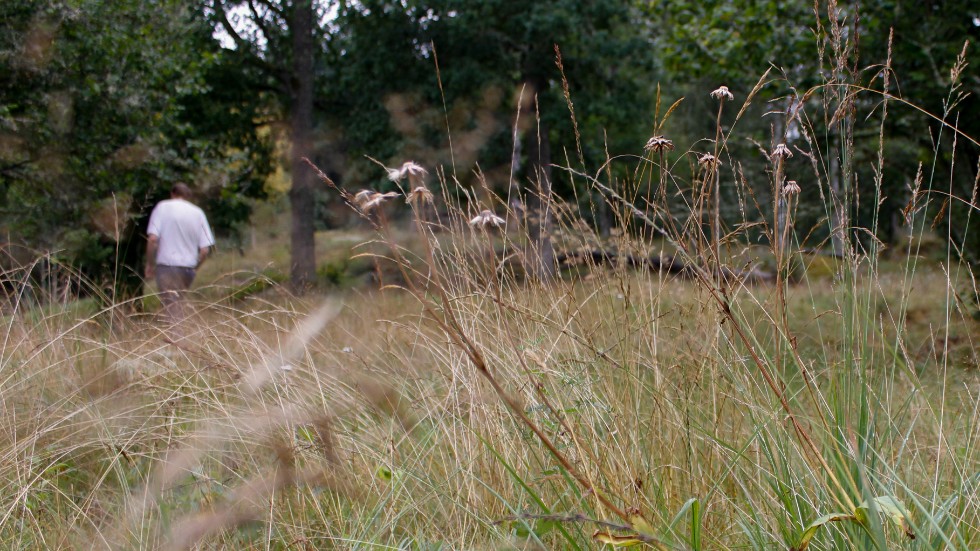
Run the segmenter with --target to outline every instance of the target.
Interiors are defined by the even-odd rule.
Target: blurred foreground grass
[[[165,344],[153,314],[79,307],[22,312],[4,319],[0,395],[0,545],[4,548],[181,548],[199,541],[202,548],[365,548],[437,549],[592,548],[600,520],[624,530],[498,398],[415,297],[393,288],[378,292],[370,283],[299,299],[274,281],[240,296],[233,270],[270,273],[282,267],[273,243],[247,252],[222,251],[201,271],[191,335],[181,347]],[[787,291],[788,321],[804,371],[789,361],[778,375],[793,406],[815,436],[827,468],[819,468],[750,362],[748,349],[733,339],[699,286],[688,280],[600,265],[548,286],[508,279],[482,280],[479,268],[459,263],[445,284],[459,323],[528,418],[541,427],[574,467],[623,508],[642,516],[668,548],[784,548],[799,543],[808,523],[877,496],[895,496],[909,511],[901,530],[871,519],[867,529],[844,522],[820,524],[809,549],[865,548],[880,540],[891,548],[972,549],[980,542],[980,401],[976,323],[959,311],[946,273],[925,263],[911,277],[856,268],[851,282],[836,276],[804,278]],[[733,289],[733,305],[759,350],[773,349],[772,285]],[[325,264],[348,262],[368,235],[340,231],[318,235]]]

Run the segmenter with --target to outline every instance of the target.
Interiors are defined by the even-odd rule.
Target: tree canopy
[[[308,156],[345,188],[384,186],[385,173],[373,160],[392,166],[411,159],[443,171],[464,186],[481,179],[499,192],[535,195],[542,185],[573,202],[588,194],[570,180],[551,176],[553,165],[602,166],[607,156],[639,153],[654,129],[669,133],[679,147],[674,160],[712,134],[715,107],[706,92],[724,83],[741,95],[758,94],[728,148],[744,172],[765,174],[766,162],[757,149],[778,139],[801,144],[806,138],[786,112],[850,112],[850,118],[812,117],[810,130],[820,138],[823,169],[807,176],[805,160],[797,159],[803,194],[819,194],[822,178],[829,192],[853,198],[841,213],[828,213],[801,201],[801,221],[836,216],[867,228],[878,208],[858,196],[877,185],[888,220],[874,222],[879,239],[894,240],[901,233],[920,164],[954,173],[953,181],[925,183],[969,199],[976,182],[978,76],[967,43],[980,40],[980,9],[966,0],[785,3],[760,0],[735,5],[724,1],[546,0],[535,2],[432,0],[126,0],[110,3],[97,0],[7,0],[0,9],[0,221],[6,240],[53,252],[93,279],[138,281],[141,232],[149,207],[178,179],[195,183],[220,231],[248,218],[248,198],[262,195],[264,179],[278,161],[291,174],[292,282],[300,290],[315,278],[316,201],[337,201],[301,160]],[[966,201],[953,201],[931,216],[946,227],[965,257],[980,267],[980,241],[962,227],[975,208]],[[845,141],[842,121],[881,118],[884,99],[889,105],[883,146],[875,133]],[[684,96],[667,127],[656,126],[656,97],[662,93],[662,109]],[[634,166],[614,162],[612,178],[631,182]],[[273,141],[290,144],[287,159],[273,156]],[[582,211],[588,222],[602,226],[602,217]],[[878,146],[885,148],[887,161],[878,168]],[[734,124],[734,108],[722,122]]]
[[[143,244],[141,233],[149,209],[178,180],[191,179],[213,210],[219,229],[226,229],[245,215],[243,198],[261,194],[263,178],[270,165],[268,145],[254,133],[256,113],[239,84],[197,13],[178,2],[125,1],[121,2],[80,1],[68,6],[61,3],[13,0],[0,8],[0,145],[0,192],[3,198],[1,225],[9,237],[40,250],[49,250],[98,284],[115,284],[118,290],[138,288]]]

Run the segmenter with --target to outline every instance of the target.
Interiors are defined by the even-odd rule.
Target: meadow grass
[[[186,339],[171,345],[151,299],[121,304],[51,300],[41,307],[21,299],[32,290],[28,267],[3,273],[7,295],[0,333],[0,543],[3,548],[218,549],[584,549],[636,545],[657,549],[976,549],[980,544],[980,382],[977,323],[958,291],[976,286],[948,245],[926,256],[930,196],[910,202],[906,248],[888,252],[847,225],[853,197],[834,188],[854,176],[825,159],[853,154],[854,97],[838,92],[854,83],[834,81],[812,91],[825,112],[800,116],[811,104],[783,114],[801,133],[794,150],[810,158],[830,239],[845,243],[840,257],[814,256],[794,230],[800,188],[786,178],[784,135],[764,148],[768,196],[757,195],[726,155],[733,126],[721,127],[730,92],[719,87],[716,133],[702,144],[670,159],[674,143],[660,134],[650,139],[645,155],[612,160],[592,175],[580,167],[553,167],[614,212],[615,233],[598,237],[584,221],[587,208],[544,193],[530,213],[511,210],[514,198],[471,189],[437,171],[432,182],[408,164],[395,172],[411,204],[338,190],[365,222],[360,228],[318,234],[325,291],[297,297],[281,286],[288,261],[277,224],[261,224],[245,255],[224,251],[202,268]],[[567,263],[551,278],[540,262],[546,242],[527,238],[532,226],[550,226],[552,245]],[[737,220],[722,216],[722,178],[740,200]],[[608,180],[610,163],[632,163],[628,181]],[[765,80],[744,98],[740,118]],[[831,121],[820,133],[811,121]]]
[[[821,454],[817,459],[753,364],[748,344],[735,338],[700,282],[618,266],[587,266],[572,277],[544,284],[518,280],[503,267],[490,276],[478,259],[482,236],[475,231],[434,262],[445,276],[423,279],[434,288],[362,290],[298,299],[276,286],[254,296],[236,299],[226,286],[202,282],[192,335],[182,347],[166,345],[154,314],[111,315],[114,311],[18,310],[4,319],[1,538],[4,548],[172,547],[235,548],[593,548],[595,532],[628,535],[649,529],[647,544],[669,548],[766,548],[796,546],[808,524],[826,514],[850,515],[863,502],[890,495],[902,502],[904,530],[890,525],[887,516],[870,515],[865,525],[837,521],[820,527],[810,549],[858,547],[971,549],[978,541],[978,424],[977,326],[950,302],[950,279],[939,266],[921,265],[911,280],[899,273],[854,269],[851,276],[807,277],[786,289],[787,327],[772,322],[776,290],[771,284],[743,285],[732,291],[732,314],[778,376],[785,398]],[[457,330],[476,348],[507,397],[497,394],[452,333]],[[791,333],[798,361],[775,362],[774,341]],[[516,406],[555,446],[551,450],[511,409]],[[629,516],[622,520],[595,498],[599,491]],[[219,255],[211,270],[233,260]]]

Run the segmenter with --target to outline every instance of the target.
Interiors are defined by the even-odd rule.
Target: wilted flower
[[[398,196],[400,194],[396,192],[381,193],[368,190],[363,190],[354,195],[354,202],[362,211],[366,212],[371,210],[380,205],[389,198]]]
[[[722,163],[712,154],[707,153],[699,156],[698,161],[699,165],[707,167],[710,166],[716,166]]]
[[[388,177],[392,182],[397,182],[406,177],[420,178],[425,176],[427,172],[423,167],[413,162],[409,161],[403,164],[399,169],[392,169],[388,170]]]
[[[786,143],[781,143],[776,146],[772,152],[771,156],[775,158],[791,158],[793,155],[792,151],[784,144]]]
[[[791,180],[785,182],[781,191],[782,195],[787,196],[798,194],[801,190],[801,189],[795,180]]]
[[[734,98],[733,94],[729,90],[727,86],[720,86],[719,88],[711,92],[710,95],[713,98],[720,100],[733,100]]]
[[[492,226],[497,227],[501,226],[505,223],[504,219],[496,215],[490,210],[483,210],[480,214],[470,220],[468,224],[472,227],[483,227]]]
[[[371,190],[362,189],[353,196],[353,202],[359,206],[368,201],[375,192]]]
[[[396,192],[389,192],[387,193],[378,193],[371,197],[371,199],[363,205],[362,209],[366,211],[370,210],[380,205],[389,198],[396,197],[400,194]]]
[[[416,186],[406,195],[406,203],[410,204],[423,203],[430,203],[434,201],[433,194],[424,186]]]
[[[644,148],[646,151],[655,151],[660,152],[674,150],[674,145],[672,141],[662,136],[654,136],[648,140]]]

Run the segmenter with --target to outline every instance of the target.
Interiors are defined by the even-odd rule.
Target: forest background
[[[552,164],[598,167],[609,157],[637,153],[656,129],[680,146],[667,161],[692,164],[714,127],[713,100],[704,92],[723,85],[744,98],[768,70],[767,80],[728,148],[743,174],[759,173],[766,160],[757,149],[804,140],[797,128],[783,128],[781,115],[819,101],[814,88],[832,78],[879,90],[890,51],[890,88],[881,92],[903,100],[888,116],[884,174],[875,185],[876,129],[855,137],[850,151],[830,120],[816,121],[831,141],[832,189],[847,201],[851,227],[875,228],[854,237],[895,243],[913,194],[920,162],[935,171],[957,164],[950,190],[970,201],[976,174],[974,143],[958,141],[969,153],[956,156],[951,140],[934,150],[942,120],[970,136],[980,136],[977,70],[969,65],[953,97],[949,68],[980,34],[980,11],[969,1],[832,3],[728,2],[472,2],[70,1],[11,0],[0,7],[0,238],[9,252],[24,246],[20,259],[47,250],[94,282],[130,295],[138,291],[148,211],[178,179],[192,182],[219,233],[240,236],[255,202],[287,193],[292,217],[290,275],[294,289],[315,281],[314,231],[348,223],[341,199],[300,160],[307,156],[344,189],[392,188],[374,160],[393,168],[409,160],[450,174],[459,185],[532,200],[539,173],[553,182],[555,193],[580,207],[582,219],[607,236],[613,217],[608,209],[588,208],[597,192],[552,176]],[[817,200],[821,191],[806,170],[796,170],[802,193],[795,231],[813,248],[842,248],[825,229],[811,232],[827,214]],[[952,222],[947,233],[974,268],[980,257],[980,240]],[[856,121],[868,118],[880,107],[881,96],[855,94],[848,108]],[[840,19],[847,66],[834,66],[828,14]],[[952,200],[935,223],[964,220],[969,207]],[[739,206],[731,186],[724,186],[723,217],[734,224]],[[664,128],[653,119],[658,100],[663,109],[684,97]],[[611,163],[618,186],[633,186],[636,175]],[[871,195],[880,186],[882,220],[871,223],[876,209]],[[748,183],[765,198],[767,182],[756,177]],[[732,124],[737,113],[731,109],[721,124]],[[565,85],[578,120],[570,117]]]

